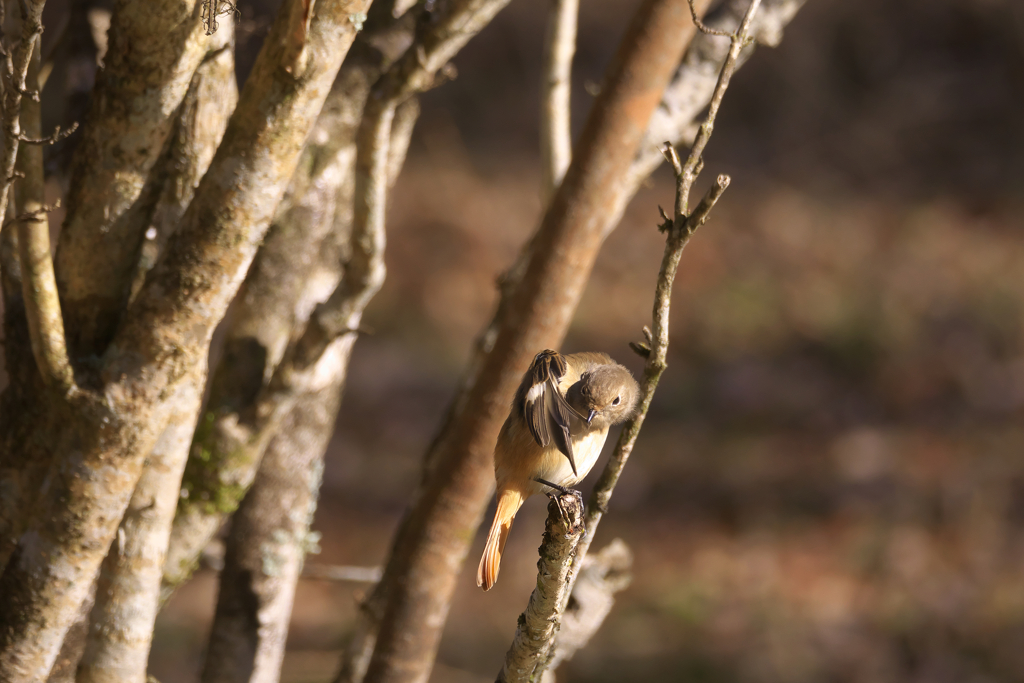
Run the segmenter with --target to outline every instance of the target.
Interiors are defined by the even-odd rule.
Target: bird
[[[556,491],[566,493],[589,473],[600,455],[610,427],[629,418],[634,412],[640,393],[639,386],[629,371],[606,354],[597,352],[584,352],[566,355],[547,349],[537,354],[523,377],[514,397],[509,414],[500,431],[494,450],[497,507],[477,572],[477,585],[488,591],[495,584],[505,543],[516,514],[526,499],[532,495]]]

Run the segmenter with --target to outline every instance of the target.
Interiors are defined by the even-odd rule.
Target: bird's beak
[[[590,410],[586,420],[586,421],[589,426],[595,416],[597,411],[592,409],[593,410]]]

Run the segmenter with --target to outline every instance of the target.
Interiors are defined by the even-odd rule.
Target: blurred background
[[[560,671],[560,681],[847,682],[1024,681],[1024,160],[1024,5],[1018,0],[808,0],[777,49],[760,49],[734,80],[706,156],[706,174],[729,173],[734,181],[712,218],[688,247],[674,293],[670,365],[594,547],[622,537],[635,553],[634,578],[591,645]],[[418,478],[420,463],[479,332],[496,305],[495,279],[509,264],[540,218],[537,111],[546,3],[517,0],[457,57],[458,79],[426,95],[410,156],[390,204],[387,285],[368,310],[366,325],[375,331],[357,345],[315,524],[323,551],[310,562],[378,566]],[[657,206],[672,204],[672,180],[663,168],[639,194],[606,245],[562,351],[603,350],[638,372],[641,366],[626,346],[648,322],[661,250]],[[472,578],[484,537],[480,534],[462,574],[432,682],[492,681],[534,582],[545,500],[531,500],[517,518],[496,589],[482,594]],[[298,592],[284,676],[289,683],[329,680],[365,585],[304,580]],[[213,611],[217,576],[208,568],[176,595],[159,620],[151,671],[163,683],[195,680]],[[575,127],[579,131],[603,71],[635,6],[635,0],[588,0],[582,6],[574,92]],[[268,27],[269,3],[242,3],[241,72]]]

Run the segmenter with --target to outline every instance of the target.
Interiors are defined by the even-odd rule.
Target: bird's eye
[[[620,397],[617,396],[614,400],[613,399],[612,405],[618,405],[620,402]]]

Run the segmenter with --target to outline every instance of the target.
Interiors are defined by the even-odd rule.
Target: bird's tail
[[[482,587],[485,592],[495,584],[499,572],[500,562],[507,537],[516,513],[523,503],[524,497],[520,491],[509,489],[504,489],[499,493],[496,511],[479,566],[477,574],[477,585]]]

